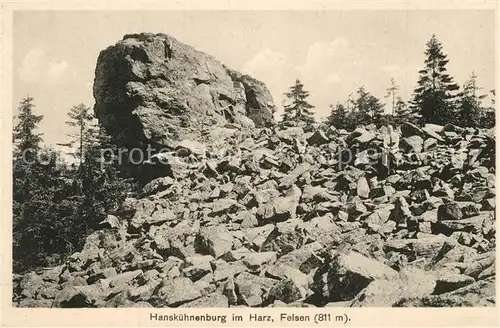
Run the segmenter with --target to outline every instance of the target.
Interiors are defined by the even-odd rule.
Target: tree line
[[[465,127],[491,128],[495,126],[495,119],[494,104],[495,90],[488,91],[492,98],[491,104],[483,105],[484,100],[489,94],[482,94],[481,89],[477,84],[477,76],[473,72],[461,89],[448,72],[446,66],[449,61],[440,42],[434,34],[426,44],[424,68],[420,70],[417,85],[410,100],[406,103],[398,93],[400,87],[392,77],[390,81],[390,86],[386,89],[390,107],[390,113],[386,113],[385,107],[381,100],[373,95],[362,86],[355,93],[354,97],[342,103],[338,102],[334,105],[330,105],[330,114],[326,119],[327,124],[340,129],[352,130],[361,125],[374,124],[378,126],[388,124],[397,125],[403,122],[409,122],[419,125],[429,123],[441,125],[454,124]],[[285,104],[281,124],[287,126],[302,124],[310,124],[315,122],[313,107],[307,100],[310,94],[305,90],[302,82],[298,79],[285,95],[289,103]]]
[[[114,149],[115,144],[106,131],[93,123],[93,116],[90,112],[90,108],[82,104],[73,107],[69,112],[68,125],[76,128],[77,133],[70,135],[71,140],[70,145],[76,144],[74,153],[69,154],[75,158],[72,164],[64,160],[60,152],[42,145],[43,141],[42,135],[37,132],[37,128],[44,116],[34,115],[34,98],[28,96],[21,101],[13,132],[14,151],[13,158],[13,272],[24,272],[38,267],[58,265],[71,253],[81,248],[87,235],[99,228],[99,223],[106,218],[108,212],[117,209],[128,193],[134,191],[134,183],[122,175],[114,160],[102,157],[102,149]]]

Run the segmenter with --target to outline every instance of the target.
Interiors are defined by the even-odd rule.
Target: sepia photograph
[[[11,306],[15,308],[150,308],[147,319],[152,322],[198,321],[185,308],[325,308],[321,315],[304,317],[284,309],[273,317],[254,312],[245,320],[278,322],[315,321],[347,324],[350,320],[343,308],[419,308],[496,307],[495,72],[495,10],[317,10],[15,10],[12,14],[12,109],[2,112],[2,119],[13,123],[3,138],[12,139],[10,178],[11,229]],[[206,311],[199,320],[226,323],[226,316]]]

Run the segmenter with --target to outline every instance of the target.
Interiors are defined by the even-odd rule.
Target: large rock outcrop
[[[122,137],[123,145],[130,147],[143,147],[148,144],[161,147],[170,146],[177,140],[200,138],[204,128],[231,123],[239,127],[268,127],[273,125],[273,115],[275,108],[271,94],[263,83],[251,77],[228,68],[211,56],[164,34],[143,33],[126,35],[122,40],[102,51],[98,58],[94,83],[95,113],[101,123],[108,128],[113,135]]]

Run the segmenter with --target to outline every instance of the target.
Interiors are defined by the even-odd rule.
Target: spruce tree
[[[309,97],[309,92],[304,90],[304,86],[299,79],[296,79],[295,83],[285,95],[292,102],[284,106],[284,113],[282,117],[282,122],[286,124],[289,123],[294,123],[295,126],[301,122],[305,122],[306,124],[310,124],[315,122],[314,113],[310,110],[316,107],[307,102],[307,98]]]
[[[395,119],[396,123],[400,124],[404,122],[410,122],[415,123],[415,118],[412,112],[408,106],[402,99],[401,97],[398,97],[395,104]]]
[[[401,86],[397,85],[393,77],[390,81],[391,85],[390,87],[386,89],[387,92],[385,97],[388,98],[392,98],[392,102],[391,113],[393,115],[395,114],[396,102],[396,94],[400,87]]]
[[[473,71],[469,80],[464,84],[462,92],[459,95],[458,115],[456,117],[456,123],[464,126],[475,127],[480,126],[480,120],[483,110],[481,104],[486,95],[479,95],[478,91],[482,89],[478,87],[476,81],[477,77]]]
[[[27,156],[25,159],[30,162],[35,158],[37,152],[40,148],[40,142],[42,141],[41,134],[36,132],[37,127],[43,118],[41,115],[36,115],[33,113],[34,105],[34,98],[28,96],[21,101],[18,109],[19,111],[18,115],[16,116],[17,122],[13,130],[13,138],[15,149],[15,156]]]
[[[57,153],[48,148],[43,148],[39,145],[42,141],[41,134],[36,132],[38,125],[44,117],[34,114],[34,100],[31,96],[21,100],[18,116],[14,117],[17,121],[13,130],[14,153],[13,164],[13,264],[15,273],[32,267],[51,263],[49,255],[63,250],[59,242],[65,235],[64,230],[72,226],[59,215],[60,199],[54,199],[55,195],[64,193],[67,189],[61,185],[59,170],[57,163]],[[73,209],[74,205],[68,208]]]
[[[14,225],[23,215],[23,204],[29,202],[32,195],[37,188],[39,180],[37,174],[36,160],[40,150],[41,134],[36,132],[38,125],[44,117],[33,113],[34,105],[34,98],[28,96],[20,102],[18,115],[14,117],[17,121],[13,129],[13,141],[14,145],[13,162],[13,197]]]
[[[345,128],[346,123],[347,111],[347,110],[343,104],[338,103],[334,106],[330,105],[331,109],[330,115],[328,116],[327,121],[328,124],[334,126],[334,127],[339,129],[341,128]]]
[[[363,124],[378,123],[380,120],[384,112],[384,108],[382,104],[379,99],[374,96],[369,92],[366,91],[364,87],[360,87],[357,92],[357,97],[354,102],[353,112],[356,117],[357,124]]]
[[[95,140],[87,144],[84,150],[84,158],[81,166],[82,200],[80,211],[82,217],[85,218],[81,223],[80,230],[89,232],[96,228],[98,223],[104,219],[108,211],[116,210],[126,196],[128,191],[132,191],[134,187],[126,178],[122,177],[119,170],[118,155],[118,148],[104,128],[101,126],[97,132]]]
[[[481,116],[480,121],[480,127],[489,129],[495,127],[495,123],[496,119],[495,114],[495,90],[493,89],[488,92],[491,95],[490,104],[491,105],[486,108],[485,108]]]
[[[419,73],[418,85],[414,91],[412,103],[412,109],[421,115],[424,123],[445,124],[454,118],[454,109],[455,93],[460,87],[453,82],[453,78],[447,73],[446,65],[449,61],[443,51],[441,42],[439,41],[434,34],[426,44],[425,56],[426,54],[425,67]]]
[[[94,126],[92,124],[93,115],[90,112],[91,108],[83,104],[78,104],[80,105],[73,106],[68,114],[70,120],[66,122],[68,125],[77,129],[77,133],[72,133],[69,135],[72,143],[78,143],[78,153],[73,155],[78,159],[80,163],[82,163],[84,154],[83,155],[84,145],[90,141],[93,135],[94,130]]]

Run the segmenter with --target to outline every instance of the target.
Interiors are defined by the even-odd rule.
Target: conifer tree
[[[422,115],[422,120],[426,123],[445,124],[453,119],[454,111],[454,103],[456,96],[455,92],[459,89],[458,85],[453,82],[453,78],[447,73],[446,65],[449,61],[443,51],[441,42],[439,41],[434,34],[426,44],[425,56],[426,54],[425,67],[419,71],[420,76],[418,80],[418,85],[414,91],[412,103],[412,110]]]
[[[36,151],[40,149],[39,143],[42,141],[41,136],[42,134],[36,132],[37,127],[43,118],[43,116],[33,114],[34,103],[34,98],[29,96],[20,101],[19,114],[16,116],[17,122],[13,130],[13,139],[15,147],[15,156],[27,156],[25,159],[30,162],[34,159]]]
[[[333,125],[334,127],[339,129],[345,127],[347,115],[347,110],[343,104],[339,103],[338,102],[335,106],[331,105],[330,106],[331,110],[330,114],[327,118],[327,122],[329,125]]]
[[[360,87],[357,92],[357,97],[354,103],[353,111],[355,112],[357,117],[357,121],[362,124],[366,124],[375,123],[379,121],[384,112],[384,108],[379,99],[374,96],[370,93],[366,91],[364,87]]]
[[[84,149],[84,158],[81,167],[82,197],[80,211],[82,217],[86,219],[81,222],[81,227],[82,231],[91,231],[96,228],[98,223],[104,219],[108,211],[116,210],[117,208],[125,198],[127,192],[132,190],[134,186],[126,179],[120,175],[118,159],[118,147],[113,142],[110,136],[103,127],[100,127],[94,140],[88,143]]]
[[[478,87],[476,81],[477,77],[473,71],[469,80],[464,84],[462,92],[459,95],[458,115],[456,117],[456,123],[465,126],[475,127],[480,125],[480,120],[483,110],[481,105],[482,101],[487,95],[479,95],[478,91],[482,89]]]
[[[36,132],[38,125],[44,117],[33,113],[34,105],[34,98],[28,96],[21,101],[18,109],[19,113],[15,118],[17,121],[13,129],[14,156],[13,157],[13,189],[14,223],[22,217],[23,204],[30,201],[30,197],[33,195],[33,191],[37,189],[38,179],[36,172],[36,159],[40,151],[41,134]]]
[[[387,92],[385,96],[387,98],[392,98],[392,102],[391,113],[393,115],[395,114],[396,98],[396,94],[400,87],[401,86],[397,85],[394,79],[392,77],[390,81],[391,85],[390,87],[386,89]]]
[[[61,250],[58,242],[64,234],[61,230],[70,226],[58,214],[59,201],[54,199],[55,192],[66,189],[61,188],[59,170],[56,163],[58,154],[49,148],[42,148],[40,144],[42,141],[41,134],[36,132],[39,124],[44,116],[34,114],[34,99],[30,96],[21,101],[13,132],[14,151],[13,166],[13,263],[15,272],[24,270],[31,266],[35,266],[47,263],[47,254]]]
[[[307,124],[315,123],[314,114],[311,110],[315,107],[306,101],[309,96],[309,92],[304,90],[304,86],[299,79],[296,79],[295,83],[285,95],[292,102],[284,106],[284,113],[282,117],[283,124],[294,122],[293,123],[297,124],[301,122],[305,122]]]
[[[495,90],[493,89],[489,91],[490,97],[490,105],[486,108],[484,108],[484,110],[481,116],[480,121],[480,127],[489,129],[495,127],[496,116],[495,113]]]
[[[407,104],[403,101],[401,97],[398,97],[395,104],[395,120],[397,123],[410,122],[414,123],[415,119],[411,110],[409,109]]]
[[[72,127],[77,128],[77,132],[69,135],[72,138],[71,143],[78,143],[79,152],[73,155],[78,158],[79,162],[82,163],[84,155],[83,152],[85,144],[89,142],[93,135],[94,130],[94,126],[92,124],[93,115],[89,112],[91,108],[83,104],[78,104],[80,105],[73,106],[68,114],[71,119],[65,123]]]

